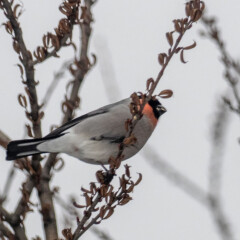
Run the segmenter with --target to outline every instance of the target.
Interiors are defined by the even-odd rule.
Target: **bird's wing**
[[[89,127],[88,124],[83,126],[87,128],[84,130],[91,130],[88,128],[94,128],[94,124],[91,123],[96,121],[91,118],[93,117],[99,116],[103,114],[108,113],[110,109],[118,109],[122,104],[127,106],[127,111],[129,114],[128,102],[130,102],[130,99],[128,98],[112,104],[110,104],[108,105],[91,112],[81,116],[72,120],[71,120],[60,127],[56,129],[44,137],[47,138],[52,137],[56,137],[58,136],[66,130],[73,127],[84,120],[89,118]],[[103,117],[103,120],[106,124],[108,121],[108,116],[104,116],[106,117]],[[99,118],[97,117],[96,120],[98,121]]]
[[[63,132],[68,129],[74,126],[82,121],[87,118],[102,114],[106,113],[107,111],[107,109],[101,108],[94,111],[81,116],[71,120],[66,123],[60,127],[52,131],[52,132],[45,136],[45,138],[54,137],[54,136],[58,136]]]

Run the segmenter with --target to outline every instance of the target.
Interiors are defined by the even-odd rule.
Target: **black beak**
[[[167,112],[167,109],[165,107],[161,106],[160,111],[160,115],[165,114],[163,113]]]

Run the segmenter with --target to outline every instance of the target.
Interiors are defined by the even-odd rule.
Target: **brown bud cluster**
[[[85,208],[83,220],[78,220],[78,225],[82,225],[82,231],[89,225],[84,226],[87,220],[92,217],[92,220],[87,224],[99,224],[103,220],[108,219],[114,213],[114,209],[118,206],[121,206],[126,204],[133,199],[130,195],[133,191],[135,186],[139,184],[142,180],[142,176],[140,173],[138,180],[134,182],[132,179],[130,172],[130,166],[125,165],[125,172],[119,179],[119,187],[116,191],[110,183],[105,184],[106,172],[100,171],[96,172],[97,183],[91,182],[90,184],[90,188],[86,189],[82,187],[81,190],[85,199],[85,204],[83,205],[78,204],[74,201],[73,204],[76,208]],[[102,206],[97,207],[97,203],[103,202]],[[92,216],[94,212],[94,218]]]
[[[50,55],[56,57],[58,57],[57,53],[59,49],[63,46],[73,45],[72,40],[72,33],[73,25],[75,24],[79,24],[80,22],[80,18],[79,14],[80,10],[80,0],[71,1],[67,0],[65,0],[60,6],[59,8],[60,12],[66,16],[66,17],[61,19],[58,24],[58,27],[54,29],[55,33],[56,34],[50,33],[48,33],[44,35],[42,39],[43,45],[44,46],[38,46],[36,50],[35,50],[33,54],[34,56],[37,60],[37,62],[41,62],[45,60]],[[52,52],[49,52],[50,49],[53,49]]]
[[[197,0],[193,0],[188,2],[187,1],[185,9],[187,17],[190,17],[191,21],[195,22],[199,20],[201,17],[205,8],[205,3],[203,1]]]
[[[184,59],[184,52],[185,50],[189,50],[195,47],[196,47],[196,42],[188,46],[184,47],[178,47],[179,44],[185,32],[191,28],[193,23],[199,20],[202,16],[205,6],[204,2],[199,0],[193,0],[186,3],[185,12],[186,10],[186,17],[181,19],[175,19],[173,20],[174,26],[174,31],[168,32],[166,33],[166,37],[170,47],[167,52],[168,53],[160,53],[158,56],[158,61],[160,65],[164,68],[166,67],[169,61],[172,57],[173,55],[179,53],[180,51],[180,59],[182,63],[187,63]],[[177,39],[174,38],[174,32],[178,35]]]

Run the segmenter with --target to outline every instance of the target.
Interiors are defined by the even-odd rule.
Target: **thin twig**
[[[54,76],[52,81],[46,92],[41,105],[44,107],[41,109],[45,109],[51,97],[59,82],[64,76],[66,71],[72,62],[72,60],[69,60],[64,62],[58,72],[54,73]]]
[[[72,205],[72,201],[68,203],[63,200],[60,196],[55,194],[54,197],[56,201],[66,212],[73,220],[76,220],[76,218],[81,218],[81,217],[78,212],[77,212],[75,207]],[[107,240],[113,240],[107,233],[93,226],[90,230],[96,235],[100,238],[98,239]]]
[[[222,239],[225,240],[231,240],[235,239],[234,235],[231,228],[227,215],[224,213],[222,203],[220,191],[221,190],[222,168],[222,161],[224,145],[223,142],[226,130],[227,116],[226,106],[228,106],[230,110],[237,113],[240,117],[240,100],[239,93],[237,87],[238,82],[239,84],[240,70],[240,66],[237,61],[233,59],[226,49],[226,46],[223,40],[220,36],[220,31],[217,26],[216,21],[214,18],[204,15],[202,22],[206,30],[201,34],[213,41],[217,46],[221,55],[221,61],[225,69],[225,74],[224,74],[226,81],[230,84],[232,93],[237,103],[237,107],[234,107],[229,99],[225,96],[223,97],[224,103],[220,107],[214,127],[212,149],[212,154],[210,163],[209,174],[209,209],[214,219],[214,221]],[[235,71],[236,75],[234,76],[231,69]]]
[[[95,199],[91,205],[87,212],[85,212],[85,214],[81,221],[78,225],[76,230],[75,231],[73,236],[73,240],[77,240],[85,231],[86,230],[87,230],[85,226],[84,228],[84,224],[88,221],[91,216],[91,214],[95,208],[97,204],[98,204],[100,199],[102,198],[100,194],[98,193]],[[94,219],[94,223],[96,222],[99,217],[99,213]],[[90,227],[89,225],[88,229]]]
[[[10,142],[10,138],[4,133],[0,130],[0,146],[1,146],[5,149],[6,149],[9,142]]]
[[[171,182],[190,196],[205,206],[208,206],[209,202],[208,199],[208,195],[206,191],[205,191],[199,186],[190,179],[185,176],[167,161],[163,160],[155,150],[149,146],[142,151],[143,155],[145,155],[145,159],[146,159],[148,164],[150,164],[153,168],[155,170],[161,174],[162,176],[166,177],[167,180]]]
[[[213,195],[212,196],[210,192],[209,195],[209,203],[210,201],[209,208],[210,212],[212,215],[214,219],[214,223],[215,223],[221,238],[223,239],[221,240],[234,240],[235,238],[232,231],[231,226],[226,215],[223,210],[223,207],[219,198]]]
[[[232,92],[237,104],[237,107],[234,107],[230,100],[226,98],[224,100],[225,104],[227,104],[230,109],[231,110],[236,113],[240,116],[240,94],[239,90],[240,74],[240,65],[238,61],[234,60],[228,52],[226,48],[226,44],[225,43],[221,37],[220,31],[217,26],[216,21],[213,17],[210,17],[205,14],[202,19],[202,22],[205,28],[205,31],[201,32],[202,35],[208,38],[214,42],[218,48],[221,55],[221,62],[222,62],[225,69],[225,72],[224,76],[226,80],[230,85]],[[231,69],[235,71],[235,75],[234,76],[231,70]]]
[[[226,106],[222,101],[218,106],[218,110],[216,114],[215,121],[212,128],[212,152],[210,157],[209,170],[209,192],[217,198],[220,199],[221,197],[220,193],[222,176],[222,165],[224,149],[225,144],[224,143],[226,133],[226,129],[228,124],[228,112]]]
[[[10,168],[6,181],[6,185],[5,183],[4,189],[0,196],[0,201],[2,202],[6,201],[9,191],[10,191],[13,180],[14,179],[15,169],[14,165],[12,165],[11,170]]]

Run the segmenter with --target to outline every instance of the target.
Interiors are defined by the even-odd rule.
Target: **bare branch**
[[[221,55],[221,61],[225,69],[224,70],[224,76],[226,80],[229,84],[231,88],[234,97],[237,104],[235,108],[229,99],[225,98],[224,99],[225,104],[229,107],[229,109],[236,113],[240,116],[240,94],[239,90],[240,76],[240,65],[238,61],[234,60],[228,52],[227,53],[226,45],[221,37],[220,31],[218,28],[216,21],[213,17],[206,16],[206,13],[202,19],[202,22],[205,28],[205,31],[201,32],[202,35],[208,38],[214,42],[218,48]],[[234,70],[235,74],[231,71]]]
[[[8,222],[12,227],[14,231],[17,238],[17,239],[22,240],[27,240],[27,238],[25,232],[24,226],[19,225],[21,224],[17,224],[17,223],[22,220],[20,219],[14,219],[14,217],[6,211],[3,207],[1,203],[0,204],[0,214],[1,218]]]
[[[99,228],[94,227],[90,228],[92,229],[92,232],[96,234],[99,239],[104,240],[113,240],[112,236],[111,238],[108,234],[105,234],[107,233],[103,231],[98,229]]]
[[[237,113],[240,117],[240,99],[237,84],[239,84],[240,70],[240,66],[238,62],[233,59],[226,49],[226,45],[220,35],[220,31],[217,26],[216,20],[214,18],[204,15],[202,22],[206,30],[201,34],[213,41],[217,46],[221,55],[221,61],[225,69],[225,73],[224,76],[226,80],[230,85],[232,93],[237,103],[237,107],[234,107],[232,103],[227,96],[223,97],[224,102],[220,105],[219,109],[213,130],[212,151],[209,169],[209,209],[213,217],[214,221],[222,239],[225,240],[231,240],[235,239],[227,215],[224,213],[222,203],[220,191],[221,190],[222,170],[222,160],[224,147],[224,143],[223,143],[227,125],[227,119],[228,117],[225,105],[231,110]],[[233,70],[235,73],[234,75]]]
[[[4,187],[4,189],[0,196],[0,202],[4,203],[2,202],[6,201],[7,197],[11,187],[12,182],[13,182],[15,171],[14,164],[9,171],[6,181],[6,183]]]
[[[66,71],[69,67],[72,62],[72,60],[69,60],[64,62],[58,72],[54,73],[54,77],[53,80],[50,85],[46,92],[45,97],[44,95],[43,101],[41,105],[43,106],[43,109],[45,109],[54,91],[55,90],[57,85],[62,78],[63,78]]]
[[[34,79],[34,70],[33,66],[32,57],[28,49],[27,48],[23,39],[22,30],[19,23],[14,15],[11,4],[8,0],[1,0],[3,7],[6,11],[5,12],[8,19],[9,19],[15,35],[13,39],[18,42],[19,48],[20,59],[24,67],[25,71],[26,78],[27,90],[29,94],[29,99],[31,107],[31,112],[29,116],[31,120],[33,125],[33,130],[36,138],[37,136],[38,138],[42,136],[41,129],[41,124],[39,112],[40,108],[38,104],[38,99],[36,89],[36,84],[37,84]]]
[[[95,1],[87,0],[85,1],[86,9],[82,10],[85,11],[82,17],[80,24],[81,30],[81,45],[80,60],[76,63],[78,67],[77,71],[74,74],[74,81],[70,98],[66,100],[67,104],[66,103],[67,108],[63,119],[62,124],[68,121],[72,118],[73,114],[73,110],[78,106],[78,98],[79,100],[78,94],[80,86],[86,74],[89,70],[91,66],[90,65],[87,54],[88,54],[88,49],[89,39],[91,32],[91,24],[92,20],[91,7]],[[48,206],[47,211],[46,211],[51,220],[51,224],[55,224],[55,217],[52,209],[54,209],[52,199],[52,193],[49,187],[50,172],[56,161],[57,154],[50,154],[46,163],[42,171],[42,176],[40,182],[41,189],[38,189],[40,199],[42,207],[42,211],[44,211],[43,206]],[[44,221],[47,223],[47,227],[51,230],[52,229],[48,221]],[[53,239],[51,236],[49,239]],[[44,219],[46,219],[43,214]],[[52,210],[52,215],[51,213]]]
[[[220,191],[221,187],[222,171],[222,165],[224,149],[225,144],[224,143],[225,136],[228,123],[228,114],[226,106],[223,102],[219,104],[218,109],[216,115],[214,124],[212,128],[212,152],[210,157],[209,174],[209,192],[217,198],[221,199]]]
[[[1,237],[5,237],[4,236],[11,240],[15,240],[13,239],[15,238],[13,233],[3,224],[4,223],[0,221],[0,239],[5,239]]]
[[[210,204],[209,205],[209,209],[214,219],[214,223],[215,223],[218,230],[222,239],[223,240],[233,240],[236,238],[234,238],[232,230],[228,220],[226,219],[228,219],[223,210],[223,207],[221,203],[219,198],[215,196],[210,193],[209,196],[209,200]]]
[[[91,0],[86,0],[85,2],[86,8],[85,13],[85,17],[81,23],[80,22],[81,34],[81,42],[80,59],[77,64],[78,64],[78,68],[74,74],[74,80],[70,96],[70,99],[69,99],[65,101],[69,104],[66,104],[67,108],[64,114],[63,121],[62,119],[62,124],[63,124],[72,119],[74,110],[78,105],[78,98],[79,100],[78,94],[81,84],[87,72],[89,71],[90,67],[88,57],[88,50],[89,40],[91,33],[91,25],[92,19],[91,6],[96,2]],[[46,163],[43,169],[43,176],[49,176],[51,169],[54,164],[57,154],[50,154]]]
[[[209,204],[208,195],[204,190],[190,179],[185,176],[179,171],[168,162],[170,161],[166,161],[161,158],[152,147],[148,145],[142,152],[145,157],[146,161],[152,166],[154,170],[158,171],[162,176],[166,177],[167,180],[171,182],[190,196],[192,197],[200,203],[206,206]]]
[[[76,208],[72,205],[72,200],[68,203],[63,200],[60,196],[55,194],[54,197],[55,198],[57,203],[61,206],[72,219],[72,220],[76,220],[76,218],[80,219],[81,217],[77,211],[76,212]],[[105,240],[112,240],[112,239],[107,233],[103,231],[98,229],[98,228],[93,226],[90,230],[100,239]]]

